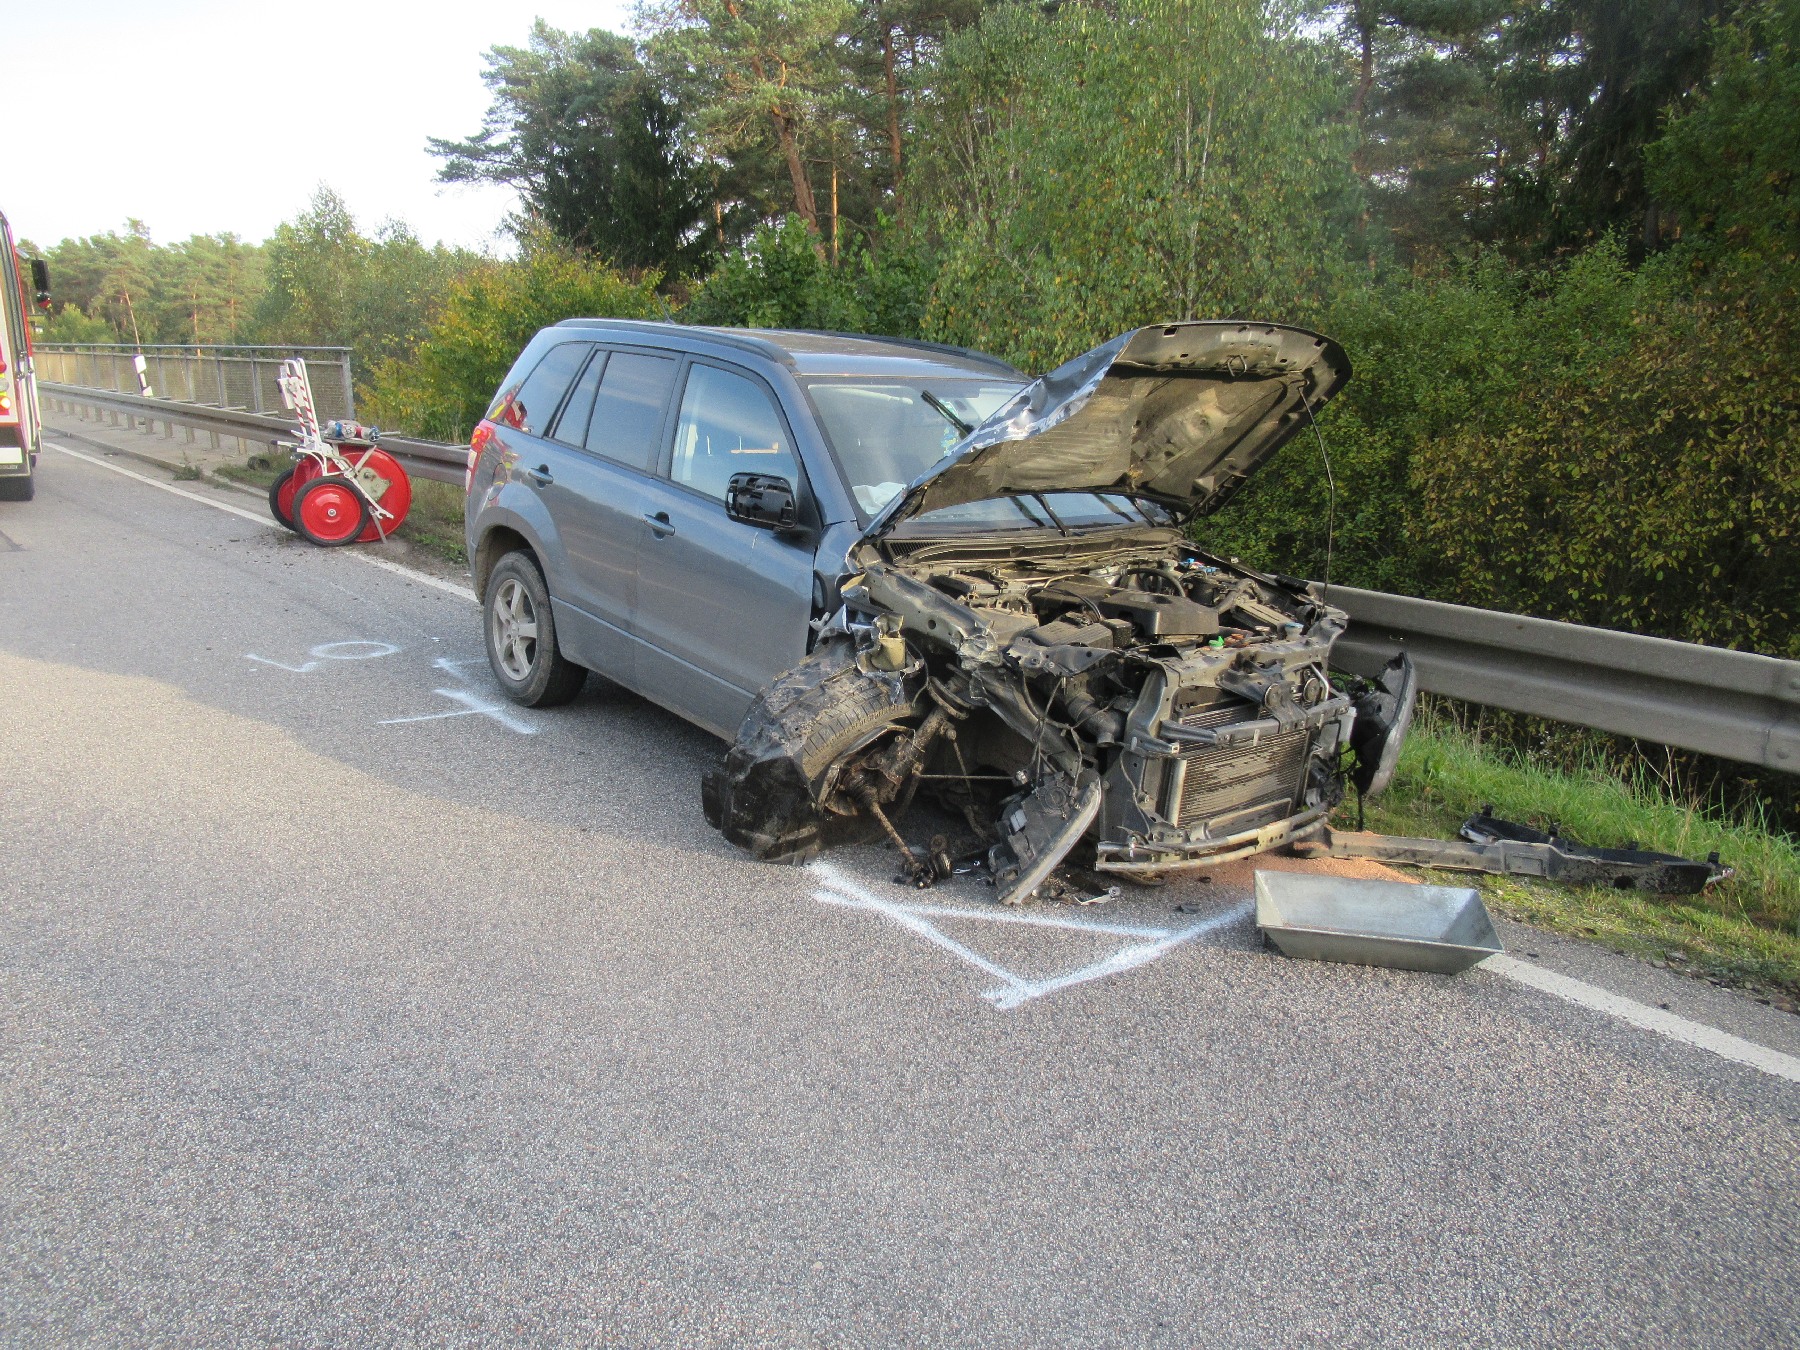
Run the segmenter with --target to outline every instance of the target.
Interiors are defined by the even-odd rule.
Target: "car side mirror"
[[[47,263],[43,258],[30,259],[30,265],[35,303],[41,308],[47,309],[51,301],[49,271]]]
[[[726,508],[730,518],[743,523],[780,532],[792,531],[797,526],[797,504],[794,488],[788,480],[779,476],[753,473],[740,473],[730,476],[726,495]]]

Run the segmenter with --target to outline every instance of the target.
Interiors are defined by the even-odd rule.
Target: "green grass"
[[[210,471],[216,476],[247,485],[266,489],[291,463],[286,456],[278,457],[256,453],[243,465],[223,464]]]
[[[396,536],[457,565],[466,564],[467,558],[464,531],[464,495],[460,487],[414,477],[412,506]]]
[[[1451,838],[1469,813],[1490,802],[1500,817],[1542,828],[1552,822],[1582,843],[1617,846],[1633,841],[1644,848],[1701,859],[1715,849],[1736,874],[1695,896],[1659,896],[1637,891],[1565,886],[1511,877],[1481,877],[1476,883],[1494,908],[1524,922],[1601,940],[1635,954],[1687,966],[1733,983],[1773,987],[1800,994],[1800,843],[1754,819],[1730,820],[1671,794],[1645,765],[1624,773],[1596,753],[1574,769],[1544,767],[1422,709],[1390,790],[1367,806],[1367,828],[1385,833]],[[1334,824],[1354,827],[1354,803],[1341,809]],[[1433,878],[1468,884],[1468,874],[1436,873]]]

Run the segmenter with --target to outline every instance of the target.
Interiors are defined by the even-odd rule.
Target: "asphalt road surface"
[[[11,1345],[419,1345],[501,1343],[810,1346],[1764,1346],[1800,1344],[1800,1084],[1482,970],[1452,978],[1287,961],[1262,949],[1245,911],[1249,868],[1093,906],[1044,905],[1008,923],[969,881],[922,896],[894,885],[892,855],[865,848],[809,872],[751,863],[706,828],[696,783],[721,745],[646,702],[595,682],[571,708],[527,713],[499,700],[467,597],[261,525],[255,499],[198,483],[163,491],[88,459],[47,452],[36,502],[0,505],[0,820],[0,1339]],[[1607,953],[1508,927],[1512,954],[1792,1055],[1796,1020]]]

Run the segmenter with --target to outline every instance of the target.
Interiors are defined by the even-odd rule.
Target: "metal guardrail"
[[[106,391],[39,379],[40,396],[118,414],[140,421],[190,427],[256,444],[294,441],[298,434],[291,418]],[[462,486],[465,478],[468,447],[382,433],[380,443],[412,476]]]
[[[155,398],[278,416],[284,410],[277,381],[282,360],[292,356],[304,356],[321,420],[355,419],[351,348],[338,347],[148,344],[39,344],[35,349],[35,364],[40,380],[131,395],[141,394],[134,359],[144,356],[146,380]]]
[[[1538,716],[1788,772],[1800,773],[1800,661],[1798,661],[1333,585],[1329,600],[1352,615],[1352,624],[1337,646],[1337,662],[1354,673],[1371,674],[1402,647],[1412,655],[1423,689],[1460,700]]]
[[[1372,675],[1401,648],[1411,653],[1423,689],[1460,700],[1525,713],[1788,772],[1800,773],[1800,662],[1334,585],[1328,598],[1351,615],[1351,625],[1336,647],[1337,663],[1348,671]],[[41,381],[40,390],[51,398],[174,425],[192,426],[251,442],[266,443],[295,435],[288,419]],[[416,477],[462,484],[468,447],[383,435],[381,442]]]

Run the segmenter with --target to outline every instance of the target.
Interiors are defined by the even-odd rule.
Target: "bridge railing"
[[[61,385],[132,395],[142,394],[135,358],[144,357],[144,377],[153,398],[278,417],[284,414],[277,378],[281,362],[296,355],[305,359],[318,413],[323,421],[356,418],[350,348],[338,347],[219,345],[41,344],[35,348],[35,366],[38,379]]]

